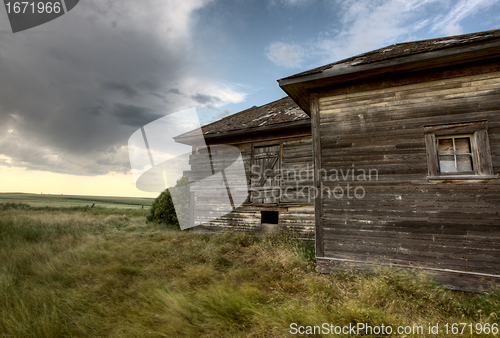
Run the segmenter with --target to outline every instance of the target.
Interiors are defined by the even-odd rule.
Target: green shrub
[[[176,208],[174,206],[174,202],[170,190],[168,189],[161,193],[154,201],[150,210],[150,214],[147,216],[147,220],[151,222],[162,223],[173,225],[175,228],[180,229],[179,222],[186,224],[189,220],[190,194],[190,185],[187,177],[183,177],[177,181],[175,186],[171,189],[173,194],[175,194]]]

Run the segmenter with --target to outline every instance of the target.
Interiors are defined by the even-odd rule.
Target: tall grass
[[[71,209],[34,209],[27,206],[0,207],[0,326],[0,337],[290,337],[290,324],[306,325],[365,323],[372,325],[424,325],[427,329],[428,323],[499,323],[500,293],[474,294],[443,290],[424,274],[411,275],[391,270],[368,274],[346,272],[326,275],[315,273],[313,244],[302,242],[286,234],[263,236],[229,232],[210,236],[172,230],[168,226],[145,222],[144,215],[127,214],[122,208],[111,213]]]

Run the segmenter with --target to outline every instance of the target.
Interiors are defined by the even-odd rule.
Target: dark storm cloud
[[[103,83],[103,88],[109,90],[118,92],[129,98],[131,98],[139,95],[139,93],[136,89],[131,86],[126,84],[113,81],[107,81]]]
[[[121,104],[117,103],[119,104],[115,104],[113,112],[112,111],[113,116],[117,117],[120,124],[138,128],[147,124],[163,116],[159,114],[155,114],[152,110],[148,108],[131,105]]]
[[[170,93],[181,95],[181,94],[180,90],[176,88],[173,88],[168,91]]]
[[[192,99],[201,105],[207,106],[214,105],[215,105],[221,102],[221,100],[217,97],[214,96],[197,93],[197,94],[191,96]]]
[[[89,114],[94,116],[98,116],[102,115],[105,109],[107,109],[107,104],[104,102],[102,101],[95,104],[95,105],[90,108],[89,109]]]
[[[80,175],[104,174],[111,171],[124,172],[130,170],[126,146],[128,138],[139,127],[161,117],[163,113],[180,108],[186,98],[179,93],[169,93],[167,89],[177,86],[190,71],[195,72],[194,61],[190,56],[186,21],[190,11],[202,5],[204,0],[178,1],[184,6],[176,6],[175,1],[167,3],[159,0],[142,1],[122,0],[95,1],[90,0],[82,2],[69,13],[51,22],[28,31],[14,34],[10,32],[5,11],[0,11],[0,154],[10,157],[14,166]],[[169,99],[169,95],[178,99]]]
[[[151,92],[162,90],[162,86],[160,82],[159,81],[151,80],[144,80],[137,84],[137,86],[140,88]]]

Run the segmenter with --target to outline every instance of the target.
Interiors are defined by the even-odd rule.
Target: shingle
[[[487,31],[441,38],[400,43],[388,46],[339,61],[316,68],[281,79],[290,79],[320,73],[335,66],[354,67],[359,65],[372,63],[385,60],[432,51],[484,41],[500,37],[500,30]]]
[[[253,107],[229,116],[202,127],[202,131],[204,135],[221,133],[250,128],[266,126],[283,123],[301,120],[305,119],[309,119],[309,116],[293,102],[291,98],[286,97],[281,99],[259,107]]]

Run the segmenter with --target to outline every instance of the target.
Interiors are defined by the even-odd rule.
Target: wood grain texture
[[[279,228],[288,230],[298,234],[302,238],[311,239],[315,231],[315,226],[313,201],[301,190],[313,184],[313,162],[311,132],[309,128],[298,130],[294,129],[270,135],[264,134],[248,135],[245,139],[237,138],[230,140],[219,140],[209,145],[224,144],[229,144],[240,149],[244,163],[246,179],[240,182],[236,188],[253,187],[256,191],[250,195],[246,203],[225,215],[214,220],[208,220],[212,209],[218,207],[213,199],[222,198],[228,194],[222,180],[209,179],[209,186],[200,187],[195,181],[209,178],[212,174],[211,167],[207,165],[207,151],[201,148],[190,156],[191,171],[185,173],[193,183],[190,190],[195,194],[201,190],[204,197],[197,197],[195,202],[199,217],[194,222],[203,224],[195,227],[194,231],[203,232],[222,231],[227,230],[259,232],[264,230],[261,221],[261,211],[279,211]],[[261,182],[252,182],[256,170],[252,170],[252,164],[264,169],[270,166],[275,169],[281,169],[275,172],[268,172],[264,180],[261,174]],[[216,162],[212,164],[216,168],[221,168],[228,164]],[[272,188],[280,188],[280,192],[277,196]],[[256,195],[257,189],[260,197]]]
[[[325,192],[336,190],[337,194],[324,195],[320,207],[323,225],[319,240],[324,243],[324,256],[318,256],[318,270],[327,270],[340,264],[320,257],[343,259],[341,266],[347,266],[349,260],[373,264],[397,264],[435,269],[432,273],[443,278],[448,285],[452,285],[459,274],[444,273],[440,270],[449,269],[466,272],[460,276],[467,279],[462,288],[470,288],[479,273],[500,275],[500,181],[496,179],[484,180],[467,179],[460,181],[446,179],[435,181],[428,180],[426,176],[438,176],[439,166],[435,145],[435,134],[452,135],[456,133],[450,125],[456,123],[469,124],[477,146],[487,149],[476,163],[481,163],[480,174],[494,175],[500,172],[500,72],[472,75],[464,71],[467,76],[420,81],[416,79],[400,80],[409,84],[393,86],[383,84],[384,80],[370,83],[371,90],[357,90],[353,84],[348,91],[325,91],[319,98],[319,124],[315,130],[313,113],[311,114],[313,137],[320,135],[320,169],[324,171],[322,186]],[[378,176],[362,180],[362,171],[376,170]],[[359,199],[353,193],[356,188],[365,194]],[[423,128],[435,124],[433,131]],[[350,198],[345,193],[349,188],[351,192]],[[464,132],[464,125],[456,131]],[[341,189],[345,194],[339,199]]]

